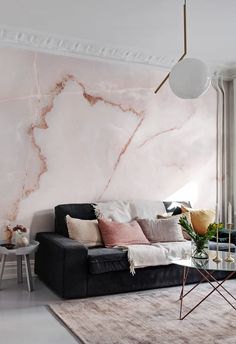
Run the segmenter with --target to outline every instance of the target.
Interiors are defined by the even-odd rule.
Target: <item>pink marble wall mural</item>
[[[116,199],[188,199],[197,207],[210,207],[215,205],[215,195],[216,173],[215,169],[216,125],[216,94],[212,88],[198,100],[188,101],[179,99],[172,94],[167,83],[156,96],[153,92],[165,73],[152,67],[50,55],[2,47],[0,57],[0,116],[1,120],[0,151],[1,163],[0,196],[0,233],[7,223],[17,223],[31,227],[33,233],[39,230],[49,230],[53,227],[52,210],[56,204],[71,202],[86,202]]]

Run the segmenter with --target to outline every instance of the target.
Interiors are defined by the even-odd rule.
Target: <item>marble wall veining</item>
[[[30,227],[32,232],[48,230],[53,228],[52,208],[59,203],[76,202],[86,202],[116,199],[189,199],[195,207],[211,207],[215,206],[216,184],[216,96],[213,88],[197,100],[182,100],[172,95],[167,82],[158,94],[154,96],[154,89],[166,73],[152,67],[51,55],[10,48],[0,48],[0,117],[1,121],[0,150],[0,235],[7,223],[20,223]]]

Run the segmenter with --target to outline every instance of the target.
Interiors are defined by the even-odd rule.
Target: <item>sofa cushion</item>
[[[219,241],[223,243],[228,243],[229,239],[229,230],[227,229],[223,229],[219,231]],[[231,244],[232,242],[235,246],[236,244],[236,230],[234,229],[230,231],[231,235]],[[216,240],[211,240],[214,241]]]
[[[114,221],[123,222],[128,222],[133,220],[138,217],[141,218],[150,218],[154,219],[158,213],[162,213],[165,212],[165,207],[163,201],[145,200],[134,200],[130,201],[116,201],[100,202],[93,205],[97,218],[108,218]]]
[[[191,203],[188,201],[165,201],[163,202],[167,213],[170,213],[176,215],[180,214],[182,212],[181,210],[181,206],[185,206],[186,207],[191,208]]]
[[[215,211],[212,209],[195,209],[189,208],[182,206],[181,209],[182,209],[182,213],[190,212],[191,217],[191,221],[194,229],[198,234],[202,235],[206,233],[209,225],[215,221]]]
[[[99,274],[112,271],[116,271],[127,270],[129,269],[129,265],[127,257],[127,251],[122,250],[117,248],[90,248],[88,251],[88,256],[89,272],[93,274]]]
[[[132,220],[132,216],[130,210],[130,206],[128,201],[110,201],[106,202],[100,202],[93,205],[95,213],[97,218],[105,218],[113,220],[111,221],[127,222]]]
[[[102,237],[105,246],[107,247],[122,246],[138,244],[149,244],[149,242],[145,236],[140,226],[137,221],[133,221],[128,223],[122,223],[113,221],[109,221],[105,219],[98,219],[98,224]]]
[[[221,251],[228,251],[229,249],[229,245],[230,244],[226,243],[219,242],[218,245],[218,250]],[[208,246],[209,250],[213,250],[216,251],[217,249],[217,243],[212,241],[209,241]],[[235,245],[231,243],[230,246],[230,250],[233,254],[234,253],[236,252],[236,247]]]
[[[84,245],[88,247],[103,246],[103,242],[101,236],[100,231],[98,227],[98,222],[95,218],[95,220],[83,220],[75,218],[73,218],[68,215],[66,215],[66,221],[70,238],[79,242]]]
[[[157,220],[149,219],[139,219],[137,220],[143,231],[148,240],[152,243],[163,242],[175,242],[182,241],[186,240],[184,239],[181,226],[179,224],[179,216],[171,216],[170,218],[164,219],[155,219]]]
[[[180,220],[181,217],[184,216],[187,218],[188,222],[192,225],[191,221],[191,217],[190,212],[187,212],[183,214],[181,213],[177,215],[168,215],[168,213],[164,215],[157,215],[157,219],[166,219],[175,218],[179,220]],[[191,240],[191,238],[188,234],[184,229],[182,226],[182,233],[185,240]]]
[[[165,212],[165,207],[163,202],[162,201],[148,200],[133,200],[135,201],[130,201],[130,209],[132,216],[133,219],[140,218],[144,218],[155,219],[157,215],[157,214]]]

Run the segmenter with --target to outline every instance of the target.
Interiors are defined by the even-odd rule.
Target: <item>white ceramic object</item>
[[[176,64],[172,69],[170,73],[169,82],[171,89],[175,95],[181,98],[186,99],[192,99],[197,98],[201,95],[206,92],[210,85],[210,75],[209,71],[207,67],[201,60],[193,58],[186,58]]]
[[[19,235],[17,238],[16,242],[16,246],[19,247],[24,247],[28,245],[29,245],[29,241],[27,237],[23,235]]]
[[[22,232],[18,230],[14,232],[14,242],[17,247],[21,247],[24,246],[22,247],[29,245],[29,233],[28,229],[27,232]]]

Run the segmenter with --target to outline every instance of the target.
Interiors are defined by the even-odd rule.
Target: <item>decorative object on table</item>
[[[29,245],[28,233],[28,229],[22,225],[18,225],[18,224],[12,228],[11,228],[9,224],[5,229],[3,239],[4,241],[5,242],[0,245],[8,249],[13,249],[16,247],[24,247],[28,245]],[[14,237],[14,242],[13,240]]]
[[[22,225],[16,225],[12,230],[15,234],[15,245],[18,247],[24,247],[28,245],[29,245],[29,241],[27,237],[28,230],[27,229],[27,228]]]
[[[219,229],[223,228],[223,224],[219,224],[213,223],[209,224],[206,232],[200,234],[195,231],[185,215],[183,215],[179,220],[179,224],[181,225],[183,229],[191,238],[193,247],[192,252],[192,257],[196,259],[206,259],[208,258],[208,254],[206,250],[208,247],[208,241],[215,236]]]
[[[231,247],[231,234],[233,225],[232,220],[232,206],[230,202],[228,204],[228,219],[227,228],[229,231],[228,239],[229,241],[228,243],[229,247],[228,254],[226,258],[225,259],[226,262],[233,263],[235,261],[232,255],[231,254],[230,245]]]
[[[222,261],[222,258],[220,258],[219,253],[219,225],[221,224],[216,224],[216,255],[213,259],[214,262],[218,263]],[[223,226],[223,224],[221,227],[222,230]]]
[[[6,247],[8,249],[12,249],[16,246],[12,243],[13,233],[13,232],[9,225],[8,225],[5,230],[3,234],[3,238],[4,242],[1,246]]]
[[[194,257],[193,262],[197,268],[205,268],[207,265],[209,261],[209,258],[197,259],[195,259]]]
[[[218,202],[216,205],[216,221],[217,225],[216,232],[216,255],[213,259],[213,260],[215,263],[219,263],[223,260],[222,259],[219,255],[219,227],[218,225],[220,221],[220,210]]]

